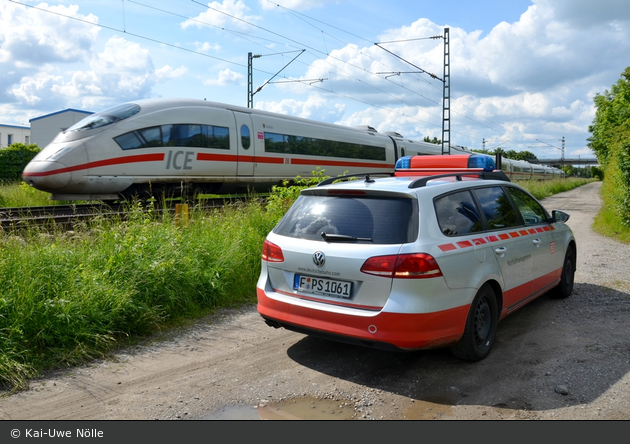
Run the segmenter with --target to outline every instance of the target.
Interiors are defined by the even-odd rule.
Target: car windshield
[[[417,209],[417,202],[411,198],[340,197],[301,195],[289,211],[274,230],[274,233],[293,238],[326,242],[351,242],[381,244],[395,244],[412,242],[417,238],[418,226]]]
[[[138,113],[141,109],[139,105],[131,103],[125,103],[127,104],[118,105],[101,112],[93,114],[83,119],[66,130],[65,133],[69,132],[84,131],[98,128],[112,124],[130,117]]]

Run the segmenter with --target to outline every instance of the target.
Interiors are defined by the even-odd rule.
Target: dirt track
[[[266,326],[252,306],[215,315],[186,330],[170,332],[160,340],[118,353],[115,361],[97,362],[89,366],[51,375],[33,382],[30,390],[0,399],[0,419],[294,419],[630,419],[630,245],[620,244],[593,233],[589,226],[600,205],[597,182],[543,201],[547,209],[563,209],[572,215],[569,224],[575,232],[578,246],[578,269],[573,296],[563,301],[542,297],[500,322],[494,350],[486,360],[473,364],[457,360],[447,349],[408,353],[390,353],[316,339]]]

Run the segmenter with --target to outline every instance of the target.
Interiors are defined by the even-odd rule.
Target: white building
[[[10,145],[14,143],[23,143],[27,145],[31,143],[31,127],[10,125],[4,124],[0,124],[0,148],[8,147]]]
[[[73,109],[67,109],[31,119],[30,120],[30,130],[32,133],[31,143],[37,144],[39,148],[43,148],[47,145],[60,133],[92,113],[92,112]]]

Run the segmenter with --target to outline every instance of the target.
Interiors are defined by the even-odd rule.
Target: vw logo
[[[312,256],[313,260],[313,264],[314,263],[316,267],[321,268],[325,263],[326,258],[325,257],[324,253],[320,251],[316,251]]]

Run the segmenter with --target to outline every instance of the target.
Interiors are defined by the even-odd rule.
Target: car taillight
[[[262,260],[269,262],[283,262],[284,260],[282,249],[278,246],[272,243],[265,239],[262,250]]]
[[[373,257],[366,260],[360,270],[364,273],[391,278],[412,279],[430,278],[442,276],[441,270],[434,258],[430,255],[422,253],[415,253],[413,254],[408,254],[381,256]]]

